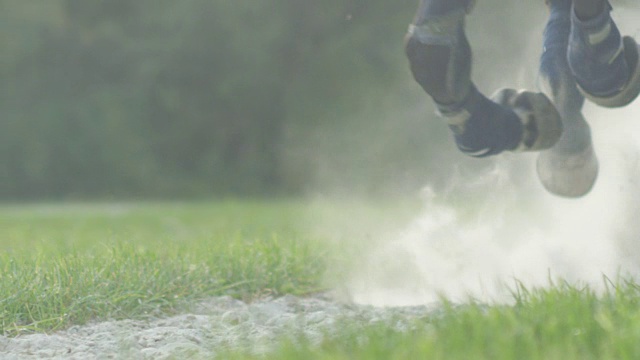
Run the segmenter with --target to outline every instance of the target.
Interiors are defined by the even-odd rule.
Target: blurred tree
[[[0,182],[0,199],[148,196],[200,196],[204,195],[298,193],[319,182],[356,182],[373,192],[418,169],[418,179],[433,168],[424,154],[447,142],[444,127],[425,126],[432,111],[407,72],[401,40],[417,1],[347,0],[270,0],[259,2],[228,0],[137,0],[51,0],[36,3],[0,0],[0,45],[4,51],[0,64]]]

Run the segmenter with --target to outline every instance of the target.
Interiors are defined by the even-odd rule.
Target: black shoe
[[[518,116],[523,125],[523,133],[520,143],[511,151],[538,151],[548,149],[554,146],[561,137],[563,130],[561,116],[553,104],[545,94],[527,91],[517,91],[513,89],[501,89],[490,98],[495,102],[514,111]]]

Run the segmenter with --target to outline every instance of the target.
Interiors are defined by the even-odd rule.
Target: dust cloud
[[[592,128],[595,149],[600,162],[599,179],[590,194],[578,199],[559,198],[545,192],[535,176],[535,155],[506,154],[487,161],[492,165],[480,170],[451,165],[458,170],[453,172],[446,187],[425,186],[420,195],[424,207],[409,222],[394,231],[379,235],[367,250],[359,254],[360,261],[350,271],[340,288],[356,303],[383,306],[397,306],[434,303],[443,297],[453,301],[477,300],[484,302],[508,303],[513,300],[512,292],[519,283],[528,288],[545,287],[561,280],[603,291],[606,279],[635,278],[640,274],[640,130],[640,100],[625,108],[616,110],[603,109],[587,104],[584,112]],[[639,9],[619,8],[613,14],[624,33],[638,37],[640,31],[637,25]],[[522,52],[522,64],[531,65],[531,54],[538,54],[539,42],[533,41],[530,48]],[[481,75],[488,78],[487,71],[500,74],[500,66],[487,68],[488,61],[480,59]],[[522,80],[522,75],[536,73],[529,68],[514,81],[520,83],[529,81],[531,76]],[[544,21],[536,29],[539,38]],[[479,44],[480,53],[488,48]]]
[[[636,180],[640,175],[640,124],[636,121],[640,115],[640,106],[608,114],[593,111],[595,142],[601,164],[600,179],[590,194],[581,199],[562,199],[546,193],[536,181],[534,172],[530,170],[531,180],[525,181],[513,174],[515,158],[497,160],[493,169],[473,177],[457,177],[449,190],[437,193],[425,187],[424,209],[403,229],[366,255],[366,261],[352,275],[345,286],[354,302],[390,306],[423,304],[437,301],[441,296],[456,301],[476,300],[490,302],[508,302],[513,299],[511,292],[519,282],[528,288],[543,287],[562,280],[577,285],[589,285],[595,289],[604,289],[605,277],[612,279],[637,277],[640,262],[640,183]]]

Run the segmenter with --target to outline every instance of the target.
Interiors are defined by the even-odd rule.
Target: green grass
[[[556,359],[640,359],[640,286],[635,283],[622,281],[618,286],[611,285],[607,295],[597,295],[587,288],[578,288],[563,284],[553,286],[549,289],[527,290],[521,287],[514,296],[517,303],[513,306],[490,306],[472,303],[464,305],[445,304],[442,308],[415,321],[410,329],[404,331],[394,330],[391,324],[358,325],[346,322],[340,325],[341,331],[325,335],[325,340],[318,346],[309,344],[306,339],[282,339],[274,352],[260,356],[252,355],[247,352],[224,354],[231,359],[390,359]]]
[[[319,290],[324,272],[323,250],[316,241],[299,230],[304,208],[300,202],[239,202],[228,201],[212,204],[176,204],[5,206],[0,209],[0,245],[4,250],[0,258],[0,334],[12,335],[36,331],[50,331],[89,321],[110,318],[137,318],[171,312],[181,304],[214,295],[231,295],[238,298],[249,299],[266,294],[302,294]]]
[[[326,273],[338,276],[366,244],[368,234],[358,234],[359,225],[317,238],[309,235],[312,221],[350,224],[361,220],[380,225],[391,217],[386,203],[381,212],[351,204],[335,211],[325,203],[320,206],[328,218],[307,216],[308,205],[300,201],[222,202],[197,204],[163,203],[111,205],[21,205],[0,207],[0,245],[4,250],[0,258],[0,333],[10,336],[32,332],[51,331],[94,320],[150,317],[180,311],[184,305],[209,296],[228,295],[248,300],[267,294],[303,294],[316,291],[324,286]],[[608,293],[596,294],[588,287],[578,287],[560,283],[544,289],[515,288],[513,305],[491,306],[470,302],[460,305],[448,304],[415,320],[409,330],[401,331],[387,323],[341,321],[336,332],[326,334],[323,343],[312,344],[294,334],[276,341],[274,351],[261,356],[240,352],[222,354],[224,358],[241,359],[568,359],[639,359],[640,354],[640,286],[634,281],[602,279],[608,286]],[[345,248],[335,247],[341,236],[361,236],[364,241],[345,241],[354,244]]]

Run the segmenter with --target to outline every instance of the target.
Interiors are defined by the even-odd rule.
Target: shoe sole
[[[568,120],[572,122],[572,131],[566,132],[559,142],[552,148],[539,154],[536,165],[537,174],[539,179],[547,191],[558,196],[569,198],[576,198],[581,197],[589,193],[593,187],[598,176],[599,166],[592,142],[589,127],[581,113]]]
[[[547,191],[558,196],[570,198],[579,198],[589,193],[595,184],[598,175],[599,165],[593,147],[590,145],[581,152],[573,154],[569,154],[557,153],[551,150],[540,154],[537,163],[537,171],[539,179]]]
[[[578,88],[584,97],[597,105],[609,108],[616,108],[626,106],[635,100],[640,93],[640,51],[639,46],[633,38],[626,35],[623,39],[623,43],[625,55],[627,62],[634,71],[627,85],[620,93],[610,97],[600,97],[589,94],[578,85]]]
[[[544,93],[540,93],[521,90],[517,91],[513,89],[501,89],[492,95],[491,99],[495,102],[514,111],[517,115],[525,129],[524,132],[532,127],[536,134],[535,138],[523,138],[518,146],[511,151],[517,152],[528,151],[539,151],[552,148],[559,140],[563,132],[563,126],[560,114],[552,102]]]

